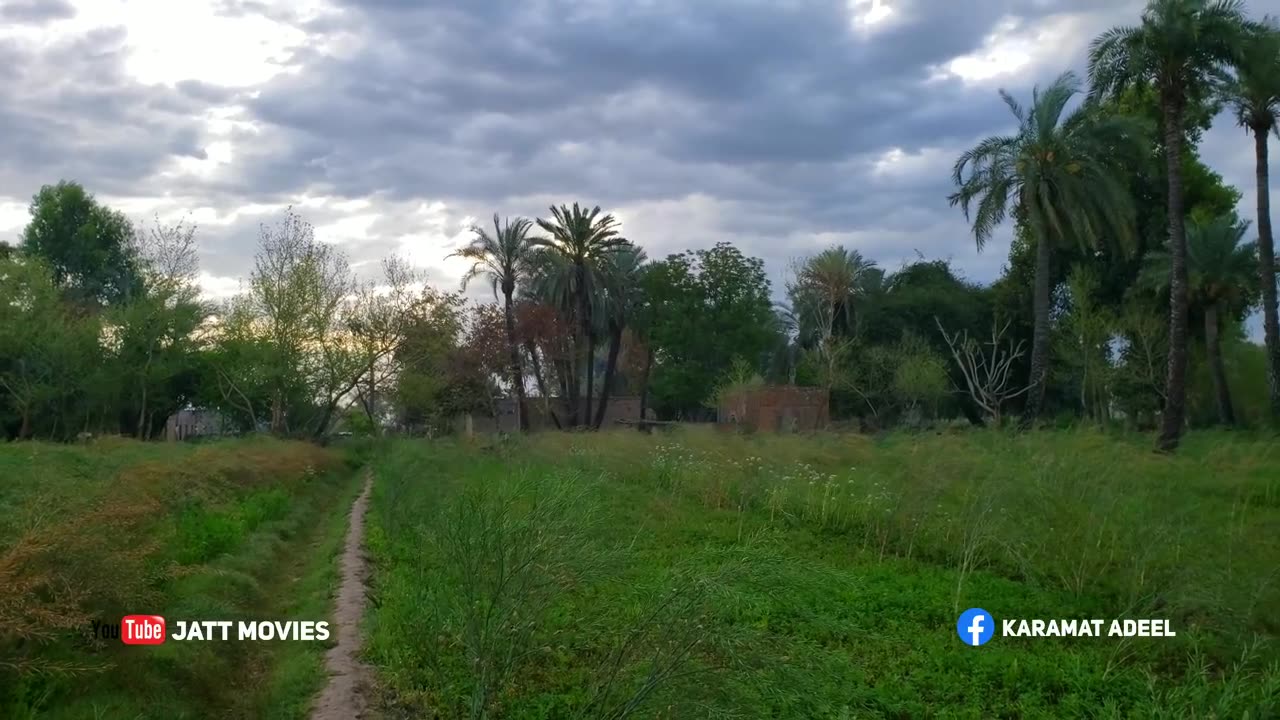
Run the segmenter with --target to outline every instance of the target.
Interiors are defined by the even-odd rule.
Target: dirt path
[[[337,596],[334,616],[337,644],[326,654],[326,667],[330,675],[329,683],[319,697],[311,715],[312,720],[352,720],[362,717],[365,709],[365,690],[366,670],[359,662],[360,640],[359,624],[363,616],[365,600],[366,561],[362,551],[365,515],[372,484],[372,473],[366,472],[365,484],[360,494],[353,504],[341,562],[341,583]]]

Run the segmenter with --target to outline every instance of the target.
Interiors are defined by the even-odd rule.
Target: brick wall
[[[717,424],[726,427],[736,426],[744,430],[764,432],[798,432],[818,430],[826,427],[829,422],[829,404],[827,391],[820,388],[789,386],[765,386],[745,389],[727,394],[722,400],[717,410]]]

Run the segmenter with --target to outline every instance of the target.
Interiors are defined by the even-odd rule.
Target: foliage
[[[603,311],[599,307],[604,277],[613,254],[630,244],[620,233],[616,219],[612,214],[602,214],[598,205],[589,211],[575,203],[571,210],[568,206],[551,207],[551,220],[540,219],[536,222],[550,236],[533,239],[533,246],[542,249],[534,263],[533,282],[537,297],[562,309],[571,319],[573,346],[568,399],[569,409],[568,424],[572,427],[586,426],[591,421],[595,337]],[[585,378],[585,403],[579,404],[578,378]]]
[[[91,309],[126,301],[137,288],[138,274],[137,259],[130,246],[133,230],[128,220],[120,213],[101,204],[78,183],[62,181],[54,185],[46,185],[35,195],[30,206],[31,221],[23,231],[19,248],[24,253],[42,259],[52,272],[54,281],[74,304]]]
[[[648,336],[655,353],[651,391],[655,408],[662,417],[698,417],[704,414],[704,403],[717,380],[732,366],[736,357],[759,368],[775,342],[777,330],[770,297],[770,286],[761,259],[747,257],[729,243],[718,243],[713,248],[679,253],[653,264],[642,280],[642,289],[648,299]]]
[[[1108,308],[1099,304],[1096,299],[1100,285],[1098,277],[1090,268],[1079,266],[1073,268],[1067,284],[1070,296],[1069,307],[1061,319],[1058,335],[1057,349],[1072,377],[1073,383],[1078,389],[1079,407],[1084,416],[1101,424],[1109,422],[1111,414],[1112,383],[1114,370],[1111,345],[1117,326],[1117,321]]]
[[[967,220],[974,202],[973,229],[979,250],[1010,211],[1029,231],[1027,237],[1036,247],[1033,283],[1033,326],[1030,362],[1030,385],[1023,422],[1030,425],[1043,409],[1050,369],[1050,335],[1053,259],[1060,246],[1097,249],[1107,244],[1124,254],[1135,249],[1135,211],[1118,167],[1138,157],[1138,129],[1124,116],[1101,112],[1087,104],[1064,116],[1067,105],[1080,90],[1079,80],[1070,72],[1063,74],[1042,93],[1035,89],[1030,109],[1025,109],[1007,93],[1000,93],[1020,125],[1017,135],[988,138],[959,157],[952,176],[958,189],[949,199],[952,205],[962,206]]]
[[[1115,162],[1131,154],[1134,126],[1120,118],[1097,113],[1086,105],[1064,116],[1067,104],[1080,90],[1079,80],[1071,73],[1065,73],[1043,91],[1035,90],[1029,110],[1005,93],[1001,95],[1020,125],[1018,135],[989,137],[957,159],[952,177],[959,189],[949,197],[951,204],[961,206],[968,220],[973,205],[973,230],[979,250],[1014,206],[1032,229],[1036,240],[1065,245],[1098,246],[1105,239],[1124,245],[1132,245],[1133,209],[1115,171]]]
[[[1238,318],[1255,300],[1257,283],[1255,245],[1250,242],[1243,242],[1250,224],[1239,220],[1232,214],[1193,220],[1188,229],[1187,254],[1189,297],[1192,305],[1201,308],[1218,307]],[[1154,251],[1146,256],[1144,269],[1140,279],[1143,284],[1164,291],[1168,288],[1170,257],[1166,251]]]

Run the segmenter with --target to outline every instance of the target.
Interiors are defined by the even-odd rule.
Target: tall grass
[[[1234,434],[1194,434],[1178,458],[1153,456],[1144,440],[1086,430],[1037,434],[900,435],[877,441],[856,435],[745,436],[692,430],[651,437],[639,433],[547,434],[497,442],[398,444],[379,463],[374,555],[378,562],[371,653],[392,716],[489,717],[831,717],[953,715],[969,717],[1168,716],[1264,717],[1280,704],[1276,576],[1280,558],[1280,457],[1267,440]],[[574,530],[543,518],[563,550],[578,558],[528,616],[517,654],[476,715],[475,688],[494,676],[467,641],[467,608],[490,606],[442,601],[470,556],[488,557],[482,568],[510,556],[509,543],[457,542],[500,518],[523,517],[540,492],[573,499],[562,509]],[[1004,617],[1168,617],[1179,636],[1170,640],[1002,640],[976,653],[957,642],[953,628],[957,611],[976,604]],[[413,642],[427,606],[448,609],[419,644]]]
[[[688,431],[654,441],[638,434],[617,433],[588,438],[545,436],[534,441],[528,451],[546,456],[566,453],[582,467],[608,471],[624,481],[653,485],[694,498],[709,508],[742,507],[767,514],[775,525],[807,527],[845,536],[875,554],[924,559],[957,569],[962,577],[976,568],[1105,600],[1113,607],[1156,608],[1180,621],[1230,640],[1229,649],[1256,633],[1274,635],[1280,625],[1280,535],[1267,528],[1280,527],[1280,444],[1231,433],[1194,434],[1184,452],[1174,459],[1151,454],[1138,440],[1083,430],[1035,434],[902,435],[880,443],[858,436],[747,436]]]
[[[117,623],[125,613],[151,613],[186,619],[232,619],[275,606],[275,575],[285,558],[284,547],[319,518],[306,515],[328,511],[351,477],[340,455],[305,444],[257,441],[205,445],[147,444],[112,440],[88,446],[52,446],[35,443],[0,446],[0,467],[8,473],[0,487],[0,717],[75,717],[90,713],[135,717],[171,717],[190,712],[193,701],[200,715],[229,717],[245,710],[253,694],[239,677],[250,662],[264,662],[266,655],[236,643],[163,645],[156,648],[133,648],[92,636],[92,622]],[[259,678],[270,675],[259,666]]]

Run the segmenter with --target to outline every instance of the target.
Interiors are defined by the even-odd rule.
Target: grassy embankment
[[[1013,436],[991,433],[892,437],[881,443],[859,436],[747,437],[708,433],[545,435],[505,443],[399,443],[379,458],[369,533],[376,565],[367,657],[376,667],[387,717],[619,718],[1086,717],[1273,717],[1280,704],[1280,532],[1280,445],[1236,434],[1194,433],[1176,458],[1154,455],[1147,438],[1072,431]],[[996,638],[979,649],[963,645],[954,631],[960,610],[981,606],[998,618],[1170,618],[1177,638]]]
[[[250,440],[201,445],[141,443],[107,439],[85,447],[30,443],[0,445],[0,718],[157,718],[301,718],[324,679],[324,642],[168,642],[159,646],[125,646],[118,640],[94,640],[92,622],[119,623],[123,614],[165,615],[172,633],[177,619],[328,619],[347,507],[359,487],[354,468],[338,453],[302,443]]]

